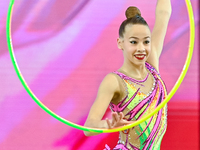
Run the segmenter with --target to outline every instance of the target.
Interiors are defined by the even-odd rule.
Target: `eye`
[[[147,40],[143,43],[148,44],[151,42],[148,40]]]
[[[130,41],[131,44],[137,44],[137,41]]]

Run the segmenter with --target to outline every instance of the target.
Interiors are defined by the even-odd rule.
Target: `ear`
[[[122,38],[118,38],[117,40],[117,44],[119,49],[123,50],[123,39]]]

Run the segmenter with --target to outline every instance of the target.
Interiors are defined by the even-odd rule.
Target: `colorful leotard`
[[[110,105],[111,110],[115,112],[123,112],[126,119],[130,121],[134,121],[139,119],[151,112],[164,100],[167,94],[165,86],[159,74],[150,64],[146,63],[146,67],[151,75],[153,82],[153,87],[147,94],[141,90],[144,85],[143,83],[147,80],[148,76],[143,80],[136,80],[130,77],[129,77],[122,73],[118,72],[113,72],[121,78],[124,83],[126,91],[125,98],[116,104],[111,102]],[[120,132],[119,140],[117,146],[112,150],[159,150],[160,148],[161,141],[163,137],[166,130],[167,124],[167,106],[166,106],[153,116],[137,126],[127,130]],[[107,144],[105,150],[111,150]]]

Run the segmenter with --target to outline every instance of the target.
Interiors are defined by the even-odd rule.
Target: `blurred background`
[[[156,0],[113,0],[75,0],[71,1],[61,0],[15,0],[14,8],[12,18],[12,39],[14,50],[18,64],[23,75],[28,84],[37,97],[49,108],[54,112],[68,120],[80,125],[84,124],[91,106],[95,99],[99,85],[105,75],[121,67],[123,60],[122,52],[117,47],[118,29],[121,23],[125,18],[124,12],[129,5],[137,6],[141,10],[142,14],[152,30],[154,25]],[[86,137],[81,131],[68,126],[60,122],[49,115],[36,104],[27,93],[20,82],[14,70],[8,51],[6,37],[6,20],[9,3],[9,0],[0,0],[0,150],[102,150],[107,143],[111,148],[115,146],[118,139],[118,133],[102,134],[91,137]],[[193,56],[189,70],[183,82],[178,90],[168,104],[168,128],[161,145],[161,150],[199,150],[199,5],[198,0],[191,0],[194,11],[196,30],[196,39]],[[189,42],[189,26],[187,8],[184,0],[171,0],[173,11],[169,24],[162,55],[160,59],[160,72],[169,92],[177,81],[178,77],[182,70],[187,54]],[[109,109],[104,116],[109,117],[110,111]]]

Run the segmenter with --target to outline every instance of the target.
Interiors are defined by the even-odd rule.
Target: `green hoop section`
[[[152,116],[156,113],[163,107],[166,105],[169,100],[170,100],[177,90],[182,82],[188,70],[191,60],[193,52],[195,37],[195,27],[193,11],[192,6],[190,0],[185,0],[188,12],[190,27],[190,35],[189,48],[186,60],[184,66],[180,75],[175,85],[166,98],[154,111],[133,123],[125,126],[112,129],[104,129],[90,128],[79,125],[69,121],[59,116],[53,112],[48,108],[36,97],[27,84],[21,73],[16,60],[13,49],[11,33],[11,23],[13,7],[15,0],[10,0],[10,4],[9,5],[7,19],[6,30],[8,47],[13,66],[21,82],[25,89],[34,101],[45,111],[50,115],[65,124],[74,128],[85,131],[101,133],[108,133],[122,131],[133,127],[143,122]]]

